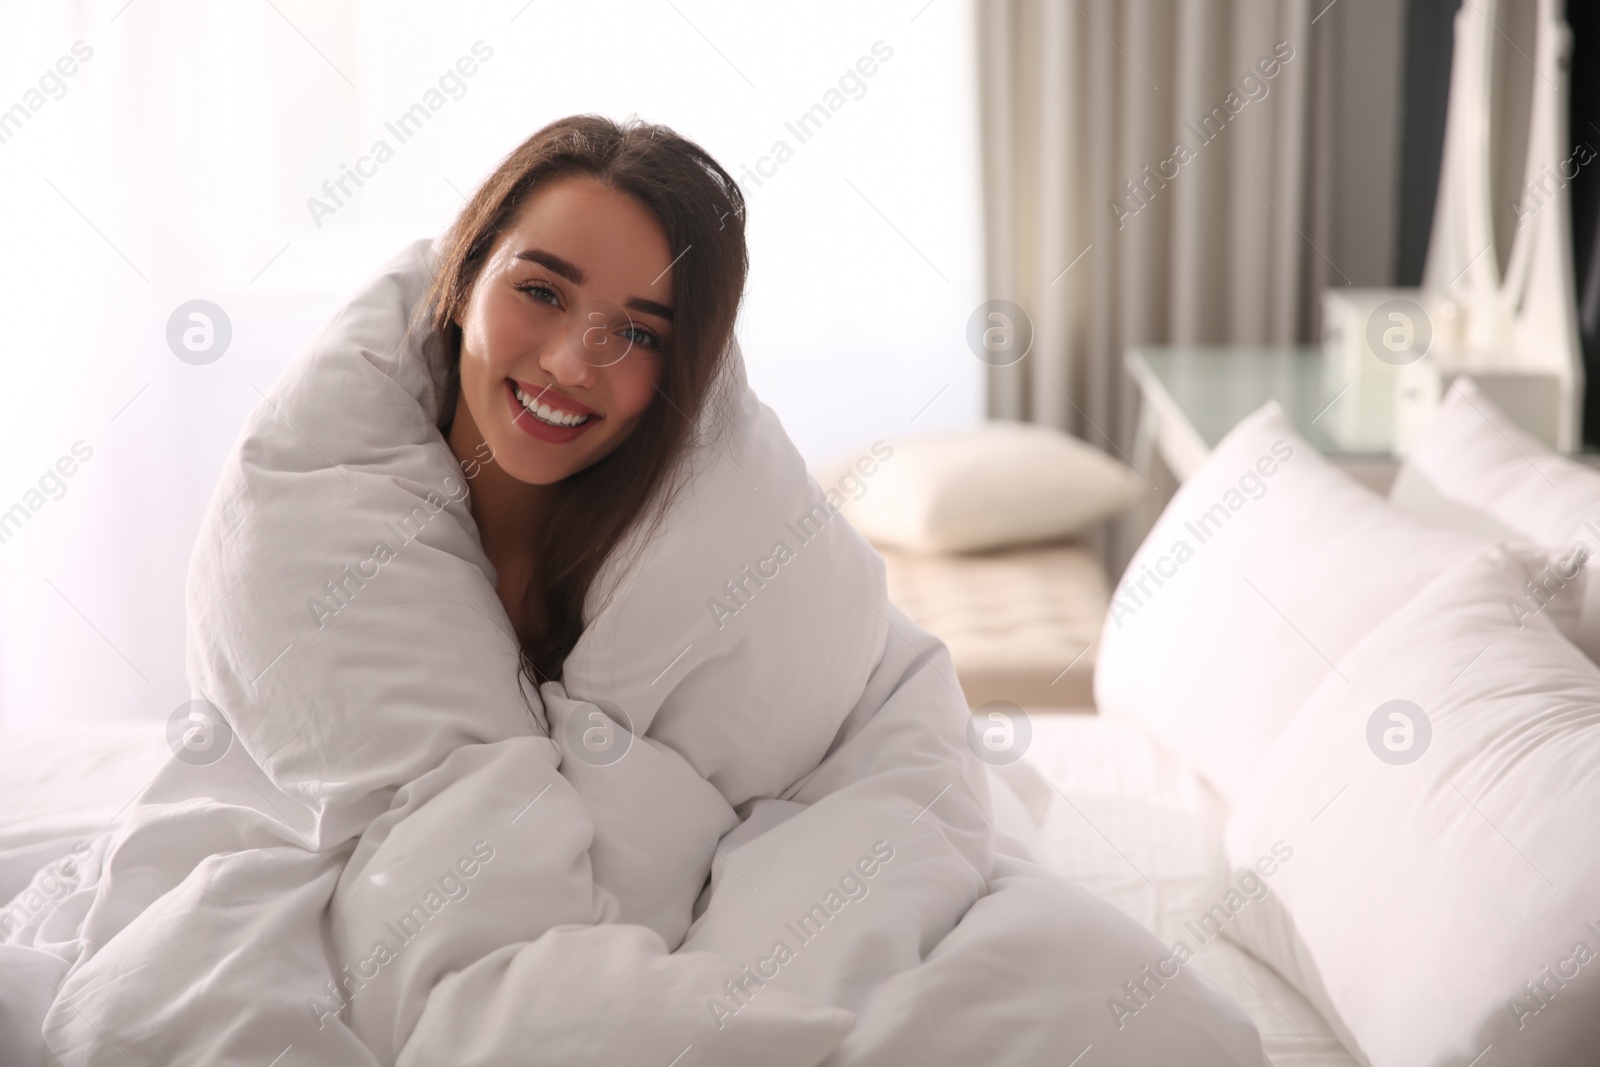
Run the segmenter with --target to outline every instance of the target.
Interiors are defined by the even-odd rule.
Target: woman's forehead
[[[673,258],[665,229],[650,209],[631,196],[589,175],[557,178],[538,187],[502,235],[495,256],[503,270],[519,259],[541,263],[566,277],[572,283],[604,293],[621,303],[623,297],[640,297],[670,305]],[[551,260],[573,269],[561,271]]]

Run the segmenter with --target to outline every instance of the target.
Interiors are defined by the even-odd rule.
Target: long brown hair
[[[561,678],[562,664],[583,633],[588,592],[605,563],[656,497],[674,492],[674,474],[714,385],[721,377],[748,268],[744,234],[744,200],[736,183],[706,151],[666,127],[633,120],[620,124],[599,116],[581,114],[548,124],[515,149],[476,191],[444,237],[437,271],[422,308],[448,357],[439,428],[447,436],[459,398],[461,330],[452,320],[464,313],[475,281],[499,238],[538,187],[556,177],[582,175],[597,178],[649,208],[664,228],[673,258],[673,331],[655,398],[629,436],[609,455],[558,483],[535,548],[536,572],[515,619],[523,670],[536,682]],[[540,606],[549,626],[536,627]]]

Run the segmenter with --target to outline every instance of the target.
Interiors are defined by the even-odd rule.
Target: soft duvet
[[[1121,913],[1037,866],[994,828],[987,775],[965,741],[969,717],[946,650],[887,601],[881,560],[834,512],[736,359],[659,524],[623,547],[596,585],[586,630],[558,682],[520,683],[516,647],[469,509],[470,480],[436,429],[441,352],[404,329],[433,263],[426,240],[397,255],[335,318],[252,415],[222,474],[194,553],[187,591],[190,684],[223,718],[221,759],[173,758],[114,831],[60,845],[27,892],[46,900],[0,943],[0,1036],[8,1064],[131,1065],[728,1064],[1263,1064],[1257,1035],[1243,1015],[1195,973],[1163,980],[1149,968],[1168,951]],[[1150,1001],[1134,1018],[1110,1010],[1134,986]]]

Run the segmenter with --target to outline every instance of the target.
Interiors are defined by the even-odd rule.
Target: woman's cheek
[[[655,393],[660,376],[659,362],[653,359],[635,361],[633,366],[624,373],[623,380],[617,383],[616,394],[626,410],[626,417],[632,419],[639,417],[649,405]]]
[[[517,328],[509,315],[490,309],[485,318],[480,335],[480,355],[486,371],[491,372],[496,379],[508,376],[508,359],[515,351],[512,340]]]
[[[520,309],[512,297],[519,294],[505,291],[505,286],[494,284],[485,288],[475,304],[471,318],[473,346],[484,368],[496,381],[507,376],[519,350],[529,343],[531,324],[519,313]]]

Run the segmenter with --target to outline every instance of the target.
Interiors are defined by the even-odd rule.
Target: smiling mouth
[[[549,401],[548,390],[530,391],[515,380],[511,380],[511,389],[517,401],[528,415],[547,426],[565,429],[573,429],[598,420],[602,417],[594,412],[580,412],[553,405]]]

